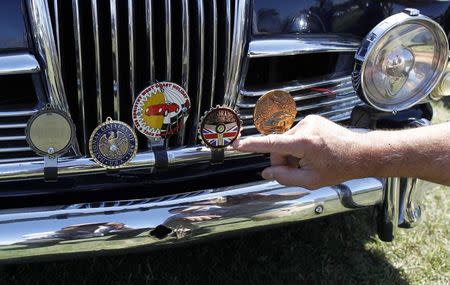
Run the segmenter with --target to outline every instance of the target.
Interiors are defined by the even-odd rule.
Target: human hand
[[[315,189],[325,186],[335,185],[347,180],[364,177],[364,167],[360,164],[363,160],[362,147],[359,143],[362,139],[362,135],[347,129],[319,116],[311,115],[301,120],[295,127],[283,134],[277,134],[258,137],[251,137],[235,141],[233,146],[236,150],[248,152],[271,153],[271,166],[262,171],[262,177],[269,180],[273,179],[284,185],[291,186],[299,186],[311,189]]]

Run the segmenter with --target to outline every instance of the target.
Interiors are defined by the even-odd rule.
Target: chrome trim
[[[165,37],[166,59],[166,81],[171,81],[172,55],[172,25],[171,4],[171,0],[165,0]]]
[[[38,160],[24,161],[20,163],[8,163],[0,164],[0,181],[5,180],[30,179],[40,179],[44,177],[44,162],[42,158]],[[107,171],[89,158],[69,158],[63,157],[58,160],[58,174],[60,177],[65,176],[100,173],[104,173]],[[206,163],[210,161],[211,157],[210,149],[202,146],[193,146],[195,147],[180,148],[167,151],[168,157],[168,162],[170,166],[181,165],[196,163]],[[150,167],[154,167],[156,163],[153,151],[139,152],[133,160],[122,168],[122,170],[143,169],[150,169]],[[241,158],[256,155],[254,154],[238,152],[228,148],[225,153],[225,159]]]
[[[0,118],[5,117],[14,117],[27,116],[31,116],[38,112],[38,110],[36,109],[31,109],[29,110],[11,111],[0,111]]]
[[[267,89],[251,90],[242,90],[240,95],[247,97],[259,97],[263,95],[271,90],[278,89],[283,90],[290,93],[312,88],[328,85],[344,83],[351,85],[352,84],[351,80],[351,76],[347,76],[343,77],[332,79],[319,78],[310,82],[300,82],[296,81],[281,85],[277,86],[273,86]]]
[[[81,35],[81,28],[79,0],[72,0],[73,16],[74,42],[75,41],[76,68],[77,83],[77,95],[78,109],[80,113],[81,121],[77,125],[79,124],[82,125],[77,127],[81,129],[82,137],[82,144],[84,153],[88,153],[88,137],[86,125],[85,100],[84,85],[83,62],[82,48]]]
[[[52,26],[47,1],[43,0],[29,0],[29,6],[30,21],[34,42],[39,55],[46,64],[45,68],[43,68],[43,73],[46,79],[45,81],[48,92],[49,100],[53,107],[67,113],[70,117],[70,114],[61,74],[60,63],[58,58]]]
[[[366,178],[347,182],[336,186],[326,187],[313,191],[298,187],[286,187],[272,181],[261,181],[245,184],[140,200],[115,201],[90,204],[80,204],[34,208],[0,210],[0,232],[5,234],[0,235],[0,259],[1,263],[36,259],[51,258],[71,254],[92,254],[118,250],[142,250],[164,245],[174,245],[189,241],[199,240],[209,237],[217,237],[225,233],[273,225],[310,220],[379,204],[381,200],[383,183],[376,178]]]
[[[417,183],[419,179],[415,178],[401,178],[401,198],[399,218],[399,227],[404,228],[411,228],[416,226],[420,222],[422,214],[422,203],[424,195],[423,189],[418,189]]]
[[[214,107],[215,89],[215,85],[217,69],[217,44],[218,46],[217,39],[218,28],[217,9],[217,4],[216,0],[211,0],[212,9],[213,11],[212,15],[213,19],[213,33],[212,58],[212,62],[211,83],[211,89],[209,97],[210,97],[210,107]]]
[[[37,52],[46,66],[41,69],[44,75],[50,104],[56,109],[63,111],[70,117],[70,113],[61,73],[61,67],[56,47],[47,1],[43,0],[29,0],[28,5],[29,18],[34,42]],[[73,148],[75,155],[80,155],[78,143],[75,143]]]
[[[332,121],[337,122],[345,120],[350,119],[352,111],[353,110],[355,106],[353,105],[349,107],[344,107],[330,111],[322,112],[315,113],[315,115],[325,117]],[[252,125],[244,125],[242,128],[243,131],[251,130],[256,129],[255,124],[250,124]],[[304,118],[306,116],[297,116],[294,121],[294,122],[298,122]],[[253,118],[253,116],[250,117]]]
[[[361,43],[361,40],[339,36],[326,35],[312,36],[295,35],[297,36],[286,36],[274,38],[264,38],[252,40],[249,45],[248,57],[252,58],[286,56],[303,54],[318,53],[345,52],[356,52]]]
[[[225,89],[224,104],[234,109],[237,101],[240,88],[240,84],[242,69],[244,61],[248,35],[249,35],[250,9],[250,0],[243,0],[241,1],[235,1],[235,14],[234,18],[233,41],[229,65],[229,78]]]
[[[0,153],[18,152],[22,152],[31,151],[31,148],[29,147],[17,147],[1,148],[0,146]]]
[[[53,0],[53,4],[55,21],[55,33],[56,37],[55,42],[57,52],[59,61],[61,64],[61,48],[60,43],[61,45],[60,33],[59,26],[60,28],[59,21],[59,13],[58,6],[59,8],[58,0]]]
[[[225,26],[225,33],[226,31],[225,40],[225,54],[226,52],[224,59],[225,59],[224,66],[225,75],[224,76],[224,86],[226,87],[230,77],[230,64],[232,40],[231,37],[232,32],[231,31],[232,28],[231,23],[231,0],[225,0],[226,9]]]
[[[182,86],[188,94],[189,88],[189,80],[190,46],[190,36],[189,13],[189,7],[188,0],[182,0],[182,17],[181,21],[182,27],[182,67],[181,82]]]
[[[135,99],[137,95],[136,93],[135,64],[135,23],[134,0],[128,0],[127,6],[128,10],[128,26],[129,48],[129,76],[130,78],[129,87],[131,98],[131,107],[134,103]]]
[[[197,0],[197,8],[198,34],[196,35],[198,38],[198,45],[199,47],[197,53],[198,56],[197,61],[197,86],[196,103],[195,110],[193,110],[193,124],[191,134],[190,142],[193,143],[197,140],[197,127],[199,123],[202,113],[203,87],[204,65],[205,36],[205,28],[204,9],[203,0]]]
[[[27,124],[25,123],[15,123],[17,124],[11,123],[8,124],[0,123],[0,129],[5,129],[22,128],[26,128]]]
[[[33,55],[26,53],[21,53],[19,54],[10,54],[0,55],[0,75],[8,75],[23,74],[36,73],[41,70],[39,63]]]
[[[380,229],[381,239],[387,241],[391,241],[395,238],[398,227],[399,219],[399,213],[400,191],[400,179],[401,178],[397,177],[386,178],[386,182],[384,190],[384,200],[382,212],[382,220],[380,225]]]
[[[149,64],[149,81],[152,85],[155,81],[155,71],[153,43],[153,17],[152,4],[152,0],[147,0],[145,1],[146,7],[146,24],[147,40],[148,44]]]
[[[110,0],[110,6],[111,28],[112,54],[112,63],[113,85],[114,115],[114,119],[120,120],[120,85],[119,62],[119,48],[118,29],[117,6],[117,0]]]
[[[189,5],[188,0],[182,0],[181,2],[182,16],[181,20],[182,30],[182,54],[181,61],[182,59],[181,66],[181,85],[189,95],[189,85],[190,53],[190,35],[189,12]],[[178,140],[178,145],[185,145],[185,139],[188,128],[184,128],[184,130],[180,131],[178,134],[177,142]]]
[[[0,136],[0,141],[15,141],[26,140],[26,136]]]
[[[297,107],[297,111],[300,111],[298,112],[314,109],[319,108],[336,105],[344,103],[348,103],[355,104],[355,105],[361,102],[358,96],[354,95],[356,96],[347,97],[345,98],[332,100],[319,103],[312,105],[303,106]]]
[[[97,0],[91,0],[92,19],[93,27],[94,45],[95,61],[96,93],[97,115],[97,124],[101,124],[103,121],[102,93],[102,78],[101,65],[100,44],[99,21],[99,14]]]

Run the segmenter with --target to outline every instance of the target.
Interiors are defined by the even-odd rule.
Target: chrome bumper
[[[307,220],[349,211],[382,203],[384,182],[374,178],[367,178],[347,182],[333,187],[325,187],[314,191],[310,191],[299,187],[284,187],[275,182],[261,181],[254,183],[141,200],[120,201],[90,204],[79,204],[54,207],[5,210],[0,211],[0,263],[37,259],[50,259],[64,256],[112,252],[120,250],[135,251],[163,245],[168,245],[186,242],[240,230],[290,222]]]

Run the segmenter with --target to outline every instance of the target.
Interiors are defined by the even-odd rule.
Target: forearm
[[[450,123],[437,125],[400,131],[375,131],[361,135],[359,156],[362,164],[361,172],[365,172],[371,176],[384,177],[400,176],[401,177],[416,177],[442,184],[450,185]]]

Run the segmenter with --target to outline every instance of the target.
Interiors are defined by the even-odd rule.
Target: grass
[[[140,284],[144,283],[185,284],[211,283],[290,284],[296,283],[335,284],[450,284],[450,188],[426,185],[427,191],[423,221],[417,228],[407,230],[401,229],[394,243],[383,243],[373,234],[373,212],[365,210],[345,215],[331,217],[313,222],[302,223],[225,239],[194,244],[190,246],[138,254],[109,257],[101,257],[60,262],[19,265],[11,265],[0,267],[0,284]]]

